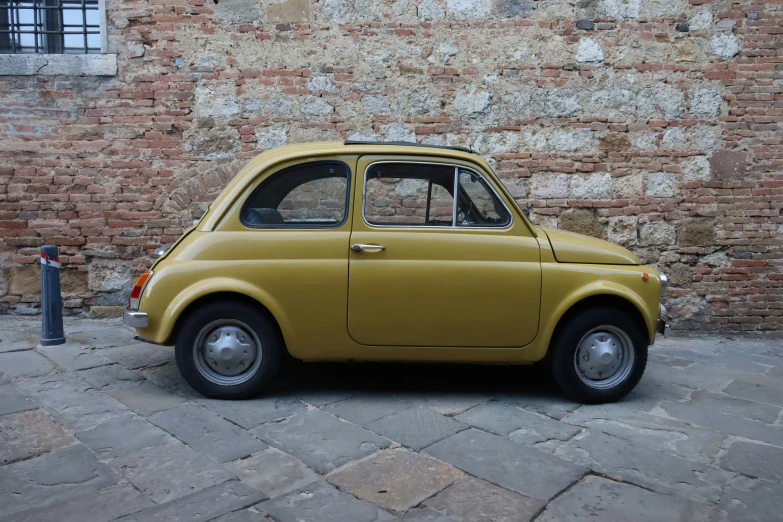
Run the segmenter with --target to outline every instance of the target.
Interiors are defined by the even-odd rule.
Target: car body
[[[533,225],[485,160],[469,151],[456,148],[365,142],[325,142],[285,146],[266,151],[248,163],[220,194],[200,220],[159,257],[144,280],[137,283],[124,319],[143,339],[160,344],[177,344],[185,320],[197,309],[219,299],[257,308],[277,333],[283,351],[304,361],[401,361],[526,364],[545,360],[559,329],[574,311],[599,307],[618,309],[632,321],[647,346],[667,327],[660,299],[667,279],[653,267],[643,266],[629,250],[596,238]]]

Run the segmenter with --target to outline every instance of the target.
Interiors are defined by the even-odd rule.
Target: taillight
[[[145,286],[149,279],[152,275],[152,272],[145,272],[140,275],[132,289],[130,294],[129,305],[130,310],[138,310],[141,296],[143,292]]]

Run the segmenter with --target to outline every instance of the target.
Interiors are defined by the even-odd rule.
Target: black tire
[[[182,376],[194,390],[208,397],[219,399],[243,399],[256,396],[266,389],[273,381],[279,369],[283,350],[283,341],[273,320],[268,314],[249,304],[238,301],[216,301],[199,307],[186,315],[178,330],[175,349],[176,362]],[[254,372],[237,378],[247,378],[243,382],[224,384],[215,383],[205,376],[209,371],[200,370],[194,349],[194,345],[202,335],[206,336],[210,331],[202,331],[217,325],[222,321],[230,321],[233,325],[245,330],[261,344],[256,347],[257,355],[261,356],[260,362]]]
[[[600,307],[591,309],[585,309],[566,319],[564,324],[560,325],[551,345],[551,367],[554,378],[558,384],[573,401],[589,404],[597,404],[617,401],[629,393],[637,385],[645,370],[648,352],[648,342],[646,333],[638,323],[624,311],[610,307]],[[633,350],[632,362],[617,370],[616,378],[619,382],[606,381],[602,385],[600,379],[591,386],[584,381],[575,359],[577,350],[583,339],[587,340],[589,335],[599,335],[602,330],[625,340],[629,348]],[[599,389],[595,385],[608,387]]]

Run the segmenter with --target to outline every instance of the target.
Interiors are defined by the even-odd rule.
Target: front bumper
[[[657,333],[663,335],[664,339],[670,335],[670,326],[667,321],[666,314],[666,308],[662,305],[660,305],[660,312],[659,317],[657,321],[656,329]]]
[[[135,311],[125,308],[123,312],[123,320],[124,324],[130,327],[135,328],[144,328],[148,327],[149,323],[149,319],[147,314],[142,312]]]

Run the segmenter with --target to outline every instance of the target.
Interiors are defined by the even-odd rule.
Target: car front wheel
[[[176,359],[179,370],[190,386],[203,395],[219,399],[241,399],[257,395],[272,382],[280,364],[281,340],[270,318],[250,305],[232,301],[219,301],[202,306],[191,313],[185,318],[179,330],[176,343]]]
[[[595,404],[619,400],[631,391],[639,381],[646,367],[648,342],[645,334],[633,319],[625,312],[616,308],[599,307],[584,310],[570,318],[559,331],[553,343],[552,370],[556,381],[569,397],[579,402]]]

